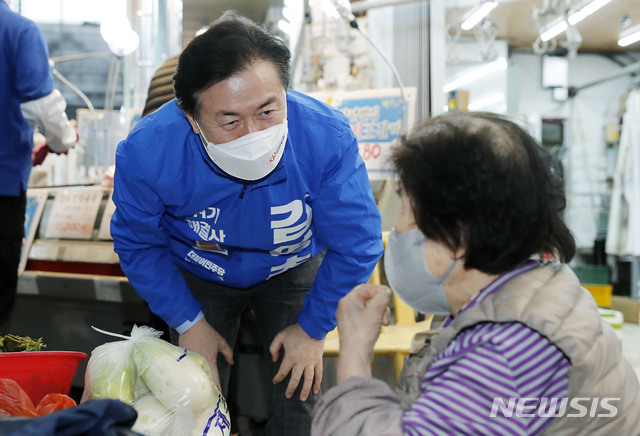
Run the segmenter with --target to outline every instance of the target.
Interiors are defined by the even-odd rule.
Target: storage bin
[[[608,308],[611,307],[612,285],[608,284],[603,285],[599,284],[584,284],[583,282],[582,286],[586,289],[590,291],[595,300],[598,307]]]
[[[580,265],[571,267],[574,272],[582,284],[589,284],[606,285],[611,283],[609,267],[606,265]]]

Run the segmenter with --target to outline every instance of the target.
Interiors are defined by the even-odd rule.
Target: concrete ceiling
[[[577,25],[583,40],[579,51],[593,51],[616,52],[631,50],[640,50],[639,43],[623,49],[617,46],[618,34],[624,29],[620,22],[620,17],[627,16],[631,26],[640,25],[640,0],[613,0],[595,14],[587,18]],[[268,6],[283,6],[283,0],[183,0],[183,46],[192,38],[197,30],[219,16],[226,9],[234,9],[238,12],[260,22],[264,20]],[[533,18],[534,7],[542,8],[550,0],[498,0],[501,2],[491,15],[498,26],[498,38],[509,40],[511,48],[521,48],[530,49],[537,36],[537,31]],[[447,9],[447,21],[451,24],[480,0],[443,0]],[[572,4],[579,4],[579,0],[572,0]],[[383,3],[394,3],[392,0]],[[399,0],[401,4],[407,0]]]

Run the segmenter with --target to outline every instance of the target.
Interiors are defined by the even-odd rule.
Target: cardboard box
[[[616,310],[622,312],[624,317],[624,321],[631,323],[638,324],[640,320],[640,301],[634,299],[629,297],[613,295],[611,298],[611,309]]]

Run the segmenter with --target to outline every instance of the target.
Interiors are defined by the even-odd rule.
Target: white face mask
[[[453,262],[442,278],[438,279],[428,270],[424,252],[424,244],[427,239],[419,230],[415,229],[398,234],[392,227],[387,241],[384,258],[385,273],[392,289],[408,305],[421,313],[446,315],[451,312],[443,284],[457,262],[457,259]]]
[[[207,141],[201,128],[194,117],[195,122],[200,132],[200,137],[211,160],[224,172],[239,179],[250,181],[258,180],[268,175],[275,169],[284,153],[288,132],[287,118],[280,124],[275,125],[264,130],[248,134],[229,142],[217,144]]]

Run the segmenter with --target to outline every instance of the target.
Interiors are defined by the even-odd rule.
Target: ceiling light
[[[291,23],[293,23],[295,21],[296,17],[295,12],[290,8],[286,6],[285,6],[282,11],[282,13],[283,17],[289,21]]]
[[[298,0],[284,0],[284,5],[292,10],[297,12],[302,10],[302,2]]]
[[[640,41],[640,25],[634,27],[627,30],[619,35],[618,46],[625,47],[634,43]]]
[[[496,93],[473,102],[468,104],[468,109],[471,111],[477,111],[493,105],[495,104],[504,103],[505,97],[503,93]]]
[[[574,25],[578,23],[588,16],[592,14],[607,4],[611,2],[611,0],[593,0],[578,10],[570,14],[568,20],[569,20],[569,24]]]
[[[494,1],[485,1],[478,4],[463,16],[463,21],[460,27],[464,30],[470,30],[492,11],[498,5],[498,1],[496,0]]]
[[[458,78],[457,78],[452,81],[445,84],[442,90],[446,93],[472,82],[493,72],[506,69],[507,67],[507,63],[506,59],[502,57],[497,60],[474,69]]]
[[[352,12],[350,0],[331,0],[330,2],[332,6],[337,12],[340,17],[347,23],[351,24],[357,19]],[[357,28],[353,26],[353,24],[352,27]]]
[[[132,53],[137,49],[140,39],[137,33],[133,30],[129,21],[125,16],[119,17],[110,17],[102,21],[100,28],[100,33],[102,37],[107,44],[111,52],[117,56],[122,57]]]
[[[325,14],[335,19],[339,19],[341,17],[340,16],[337,10],[333,5],[330,0],[321,0],[320,6]]]
[[[570,11],[567,18],[561,15],[543,27],[540,34],[540,39],[545,42],[550,40],[568,29],[568,25],[575,25],[607,4],[611,2],[611,0],[594,0],[587,3],[579,9],[571,10]]]
[[[291,23],[284,19],[280,19],[277,24],[278,28],[283,32],[289,36],[293,35],[293,29]]]
[[[567,22],[564,17],[558,17],[552,21],[541,30],[540,39],[545,42],[550,40],[561,33],[567,30],[568,26]]]

